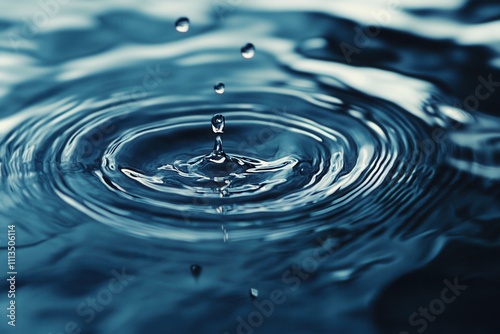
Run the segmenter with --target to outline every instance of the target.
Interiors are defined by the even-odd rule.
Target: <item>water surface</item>
[[[499,179],[500,5],[495,1],[400,1],[395,6],[386,1],[143,1],[86,2],[73,0],[47,7],[32,1],[0,5],[0,229],[1,263],[6,264],[7,225],[16,224],[18,266],[17,333],[62,333],[78,329],[85,333],[454,333],[497,333],[500,329],[498,317],[500,236]],[[210,123],[217,113],[225,117],[223,133]],[[15,331],[3,319],[0,323],[3,332]],[[7,307],[9,300],[1,293],[0,306]],[[112,283],[121,277],[121,289]]]

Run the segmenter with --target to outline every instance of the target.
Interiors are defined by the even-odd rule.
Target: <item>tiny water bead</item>
[[[300,174],[301,175],[309,175],[312,171],[312,165],[308,162],[301,162],[298,166],[298,171]]]
[[[257,298],[259,294],[259,291],[258,290],[254,288],[250,288],[249,293],[251,299],[253,300]]]
[[[220,82],[219,82],[214,85],[214,91],[218,94],[223,94],[225,91],[225,87],[224,83]]]
[[[242,56],[246,59],[250,59],[254,57],[255,53],[255,48],[253,44],[249,43],[248,43],[241,48],[241,52]]]
[[[225,123],[225,119],[223,115],[221,114],[217,114],[212,117],[212,122],[211,120],[212,125],[212,129],[215,134],[224,132]]]
[[[193,277],[198,278],[200,275],[202,271],[202,267],[201,266],[197,264],[193,264],[192,266],[191,264],[190,270],[193,276]]]
[[[178,19],[175,24],[176,30],[179,32],[184,33],[188,31],[190,27],[190,23],[189,19],[185,17],[182,17]]]

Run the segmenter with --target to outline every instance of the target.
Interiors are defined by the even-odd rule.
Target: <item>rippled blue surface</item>
[[[496,1],[281,1],[218,0],[214,1],[22,1],[0,5],[0,278],[7,272],[7,225],[17,225],[17,326],[10,327],[2,310],[0,332],[37,333],[429,333],[499,333],[500,267],[500,130],[500,4]],[[227,119],[222,143],[225,153],[245,163],[240,166],[210,163],[205,157],[215,147],[210,118],[219,112]],[[0,307],[6,309],[8,285],[1,279]],[[177,19],[187,17],[190,25],[176,26]],[[247,43],[255,45],[253,58],[250,52]]]

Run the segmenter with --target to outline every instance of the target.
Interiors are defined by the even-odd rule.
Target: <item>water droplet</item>
[[[217,114],[212,117],[212,129],[214,133],[222,133],[224,132],[225,120],[224,116],[221,114]]]
[[[194,264],[192,266],[191,264],[190,270],[192,274],[195,278],[199,277],[200,273],[201,275],[202,267],[200,265]]]
[[[249,43],[248,43],[241,48],[241,52],[242,56],[246,59],[250,59],[254,57],[255,53],[255,48],[253,44]]]
[[[301,175],[309,175],[312,171],[312,167],[310,163],[306,162],[301,162],[298,166],[298,170]]]
[[[250,293],[250,297],[253,299],[256,299],[258,297],[259,293],[259,291],[257,289],[251,288],[249,292]]]
[[[214,89],[217,94],[223,94],[225,91],[225,86],[222,82],[218,82],[218,83],[214,85]]]
[[[175,24],[176,30],[179,32],[184,33],[188,31],[190,27],[190,23],[189,19],[185,17],[182,17],[178,19]]]

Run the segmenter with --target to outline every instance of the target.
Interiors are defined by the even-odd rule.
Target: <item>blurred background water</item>
[[[7,225],[17,226],[17,328],[7,325],[7,281],[0,282],[1,332],[36,333],[460,333],[499,333],[500,267],[500,128],[500,5],[498,1],[444,0],[271,1],[229,0],[199,1],[132,1],[24,0],[0,5],[0,278],[7,274]],[[226,121],[221,141],[229,160],[217,164],[206,158],[214,147],[211,116],[221,113]]]

